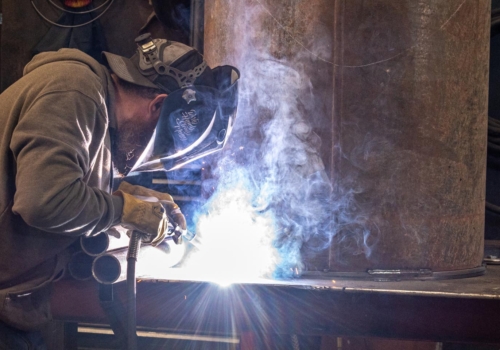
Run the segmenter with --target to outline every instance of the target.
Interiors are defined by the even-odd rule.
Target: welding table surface
[[[500,265],[490,265],[484,275],[475,277],[438,280],[413,280],[391,281],[381,281],[332,277],[331,278],[323,277],[318,278],[310,277],[283,280],[265,279],[242,280],[234,282],[237,284],[277,286],[319,290],[324,290],[348,292],[363,292],[421,296],[433,296],[459,298],[475,298],[500,299]],[[147,275],[142,275],[140,280],[160,282],[212,282],[208,280],[204,281],[200,276],[193,276],[182,269],[168,269],[165,274]]]
[[[138,325],[142,327],[211,334],[229,334],[235,332],[256,332],[278,334],[369,336],[438,341],[452,341],[500,343],[499,325],[500,300],[500,266],[489,266],[484,276],[450,280],[382,282],[340,279],[296,279],[284,281],[264,280],[236,284],[223,288],[212,283],[193,281],[180,270],[165,271],[165,276],[141,277],[137,286]],[[107,320],[98,302],[97,283],[66,280],[55,284],[52,302],[52,311],[55,319],[83,323],[106,324]],[[125,301],[125,282],[114,285],[119,300]]]

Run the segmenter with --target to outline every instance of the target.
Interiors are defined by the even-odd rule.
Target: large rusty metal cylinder
[[[312,132],[322,140],[312,142],[321,161],[302,161],[304,182],[313,171],[324,169],[333,187],[330,217],[326,230],[330,234],[323,247],[314,242],[314,237],[302,240],[304,271],[357,276],[394,275],[420,277],[442,277],[480,273],[483,254],[489,39],[490,0],[205,0],[205,57],[210,65],[232,64],[241,70],[242,90],[234,143],[260,144],[264,127],[272,127],[270,111],[283,110],[286,103],[288,115],[300,115],[291,125],[304,125],[299,132]],[[294,163],[294,152],[286,155]],[[305,153],[314,158],[314,150]]]

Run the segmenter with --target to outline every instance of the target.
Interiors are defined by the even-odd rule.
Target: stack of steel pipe
[[[152,276],[176,265],[180,264],[186,252],[186,243],[179,244],[175,244],[170,236],[166,238],[162,243],[155,247],[148,245],[142,245],[140,250],[136,268],[136,274],[138,277],[147,275]],[[92,275],[95,280],[103,284],[111,284],[126,280],[126,269],[128,249],[124,249],[116,249],[99,256],[93,261],[92,268]]]
[[[118,236],[103,232],[91,237],[81,237],[79,248],[71,257],[68,267],[69,275],[75,279],[80,280],[89,280],[93,279],[102,284],[112,284],[125,280],[126,276],[126,261],[129,239],[125,232],[121,232]],[[186,251],[186,244],[176,245],[172,240],[170,236],[166,240],[156,247],[143,245],[140,252],[140,256],[137,267],[138,276],[142,274],[154,274],[155,269],[164,269],[172,267],[180,263],[184,256]]]
[[[106,232],[102,232],[98,234],[90,237],[81,236],[79,242],[79,249],[73,253],[68,264],[68,272],[71,277],[78,280],[89,280],[94,278],[93,269],[94,262],[102,257],[110,254],[113,252],[126,250],[128,243],[128,238],[125,234],[111,235]]]

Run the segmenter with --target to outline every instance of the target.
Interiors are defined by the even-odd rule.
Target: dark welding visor
[[[231,66],[221,66],[213,69],[215,88],[201,85],[195,85],[179,89],[169,94],[163,104],[160,117],[151,140],[131,172],[143,172],[163,170],[169,171],[177,169],[193,161],[218,151],[223,148],[231,132],[236,114],[238,99],[238,86],[239,73],[237,69]]]

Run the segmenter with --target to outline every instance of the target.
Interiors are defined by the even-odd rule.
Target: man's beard
[[[121,125],[115,136],[114,145],[112,148],[112,155],[115,169],[118,173],[118,176],[125,177],[135,164],[147,145],[152,135],[152,131],[149,131],[150,128],[137,122],[127,121]]]

